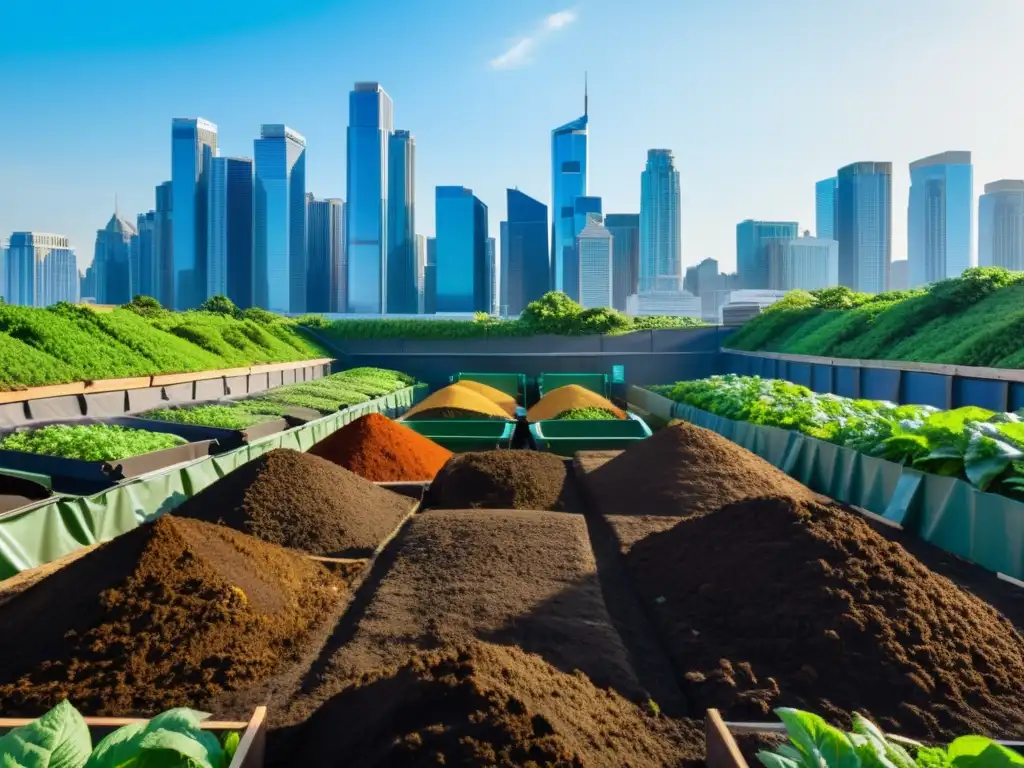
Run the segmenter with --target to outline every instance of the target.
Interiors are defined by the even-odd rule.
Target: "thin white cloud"
[[[533,33],[517,40],[503,53],[490,61],[490,67],[494,69],[512,69],[521,67],[530,63],[534,52],[545,39],[565,28],[577,20],[578,16],[577,11],[570,9],[566,9],[551,14],[544,18],[542,22]]]

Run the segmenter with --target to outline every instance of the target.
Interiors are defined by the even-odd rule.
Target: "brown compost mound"
[[[897,543],[887,540],[861,517],[836,505],[781,496],[743,500],[706,516],[683,520],[668,532],[652,534],[635,545],[626,560],[639,595],[653,613],[691,702],[700,710],[716,706],[731,720],[766,720],[774,707],[787,706],[815,711],[830,720],[848,724],[851,712],[860,710],[888,731],[925,739],[950,739],[969,732],[1013,739],[1024,732],[1024,637],[991,606],[929,569]]]
[[[469,766],[560,766],[570,767],[675,766],[697,763],[702,752],[702,733],[695,724],[651,716],[613,692],[597,689],[583,673],[568,674],[517,648],[476,642],[418,655],[404,665],[371,671],[326,702],[295,735],[296,749],[274,765],[345,765],[353,768],[454,765]]]
[[[7,630],[0,634],[0,712],[7,716],[38,716],[67,697],[82,713],[98,715],[152,715],[175,706],[199,707],[219,693],[241,689],[274,675],[280,666],[296,659],[297,648],[342,595],[342,584],[322,567],[300,555],[216,525],[168,516],[124,534],[69,564],[0,607],[0,622]]]
[[[275,449],[245,464],[185,502],[174,511],[174,515],[219,523],[269,542],[321,556],[365,557],[373,553],[410,511],[413,503],[410,499],[378,486],[354,473],[325,459],[289,449]]]
[[[557,511],[575,511],[580,506],[574,476],[564,459],[552,454],[525,450],[496,450],[455,455],[440,471],[429,488],[427,499],[429,507],[445,509],[482,508],[491,509],[515,509]]]

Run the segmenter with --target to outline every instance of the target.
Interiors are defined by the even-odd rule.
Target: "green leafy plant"
[[[118,425],[91,424],[87,425],[51,425],[40,428],[11,433],[0,441],[0,449],[94,462],[116,460],[183,445],[188,441],[175,435],[125,427]]]
[[[256,414],[234,405],[206,405],[189,408],[173,408],[153,410],[140,414],[141,418],[163,421],[173,423],[203,426],[233,430],[242,430],[270,419],[270,415]]]
[[[603,408],[590,406],[592,407],[575,408],[564,411],[555,417],[556,420],[600,420],[619,419],[620,417],[610,410]]]

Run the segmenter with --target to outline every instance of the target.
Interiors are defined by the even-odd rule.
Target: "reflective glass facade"
[[[925,158],[910,164],[911,182],[908,207],[908,262],[910,287],[917,287],[957,276],[974,264],[973,247],[973,172],[970,152],[954,151]]]
[[[158,300],[163,307],[173,307],[173,197],[172,182],[166,181],[155,188],[156,211],[154,237],[154,258],[156,262],[152,296]]]
[[[155,233],[156,225],[156,211],[138,215],[136,228],[138,233],[138,270],[133,272],[133,278],[132,295],[140,294],[148,296],[155,296],[155,279],[157,271]]]
[[[349,98],[349,124],[347,134],[347,222],[348,313],[378,314],[383,311],[388,249],[387,203],[388,185],[388,153],[393,124],[393,109],[391,99],[377,83],[357,83]]]
[[[809,291],[822,289],[838,285],[838,243],[834,240],[822,238],[814,238],[806,236],[801,238],[772,240],[767,243],[767,250],[769,265],[769,289],[777,291],[786,291],[798,289]]]
[[[253,161],[248,158],[215,157],[211,163],[208,218],[207,296],[223,295],[229,297],[238,307],[247,308],[253,305],[253,260],[254,256],[253,233]]]
[[[679,290],[683,275],[681,257],[680,230],[680,175],[674,164],[674,156],[669,149],[650,149],[648,154],[646,166],[641,176],[640,230],[639,261],[640,265],[639,292],[644,293],[656,290]]]
[[[208,174],[212,159],[217,153],[217,127],[213,124],[200,118],[177,118],[172,121],[172,209],[178,213],[173,219],[172,256],[172,282],[169,293],[173,301],[167,305],[180,310],[198,307],[206,298],[206,281],[205,264],[207,252],[207,206]]]
[[[767,246],[772,239],[789,239],[796,238],[798,234],[798,222],[777,222],[746,220],[736,226],[737,247],[736,251],[738,278],[742,288],[763,290],[769,288],[769,264]]]
[[[837,178],[833,177],[816,182],[815,187],[815,200],[816,234],[817,238],[835,239],[836,196]]]
[[[429,236],[426,240],[426,261],[424,271],[424,314],[436,314],[437,280],[436,266],[437,262],[437,239]]]
[[[465,187],[438,186],[436,192],[436,313],[449,313],[487,312],[489,308],[486,259],[488,232],[487,207]]]
[[[62,301],[74,303],[80,299],[80,284],[75,250],[71,248],[67,237],[54,234],[31,232],[16,232],[11,235],[4,261],[4,276],[3,295],[6,303],[26,306],[43,307]]]
[[[425,284],[427,237],[416,233],[415,238],[416,285],[417,291],[417,312],[422,315],[425,310]]]
[[[508,264],[502,263],[501,267],[505,283],[502,288],[508,315],[517,315],[523,311],[528,303],[540,298],[550,289],[550,275],[548,247],[548,207],[541,202],[515,189],[508,189],[507,194],[507,214],[506,233],[502,234],[502,252],[507,255]]]
[[[255,167],[254,198],[254,305],[276,312],[305,312],[307,283],[306,244],[306,215],[305,138],[285,125],[263,125],[260,138],[254,141]]]
[[[979,225],[978,258],[979,266],[997,266],[1016,271],[1024,271],[1024,180],[999,180],[985,185],[984,192],[979,199]]]
[[[388,161],[387,234],[387,285],[385,312],[392,314],[416,314],[418,305],[416,286],[415,239],[415,141],[408,131],[398,129],[389,137]]]
[[[306,311],[320,313],[335,312],[334,296],[337,292],[335,285],[341,266],[343,202],[338,199],[317,200],[307,193],[307,255],[308,271]]]
[[[888,162],[858,162],[839,169],[837,192],[837,239],[839,243],[839,284],[859,292],[878,293],[887,291],[891,259],[891,193],[892,165]]]
[[[575,199],[587,195],[588,147],[588,115],[584,115],[552,131],[552,207],[550,273],[550,283],[553,289],[572,294],[576,289],[578,275],[575,269],[575,239],[577,231],[575,225]]]
[[[579,303],[585,308],[595,308],[610,307],[613,299],[613,254],[614,244],[612,235],[602,222],[602,217],[598,214],[589,214],[585,226],[577,237],[577,250],[579,262]]]
[[[124,304],[132,299],[132,275],[137,255],[137,235],[134,225],[115,213],[104,228],[98,231],[95,243],[93,265],[97,304]]]
[[[612,307],[625,312],[627,296],[639,293],[639,262],[640,214],[607,214],[604,223],[614,238],[613,249],[613,292]]]

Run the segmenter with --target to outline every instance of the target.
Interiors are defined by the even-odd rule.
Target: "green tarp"
[[[392,416],[399,416],[426,394],[427,387],[420,385],[400,390],[384,397],[337,412],[295,428],[269,436],[229,452],[158,471],[137,478],[92,497],[65,497],[13,512],[0,519],[0,579],[5,579],[19,572],[65,556],[84,546],[108,540],[172,509],[236,468],[267,451],[281,447],[304,451],[341,427],[368,413],[377,412]]]
[[[879,515],[942,549],[972,561],[988,569],[1024,580],[1024,504],[1006,497],[982,492],[960,479],[928,474],[794,432],[777,428],[733,421],[633,386],[629,392],[629,403],[666,420],[676,418],[710,429],[758,455],[818,493]]]

